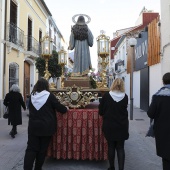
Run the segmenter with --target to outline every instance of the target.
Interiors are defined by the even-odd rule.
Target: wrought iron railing
[[[12,23],[7,23],[7,31],[6,40],[15,44],[19,46],[24,47],[24,31],[22,30],[14,24]]]
[[[25,36],[25,43],[24,44],[26,52],[27,51],[31,51],[37,54],[38,55],[42,54],[41,53],[41,48],[40,44],[34,37],[30,36]]]

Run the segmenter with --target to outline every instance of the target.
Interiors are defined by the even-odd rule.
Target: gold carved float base
[[[66,80],[64,82],[64,87],[66,88],[67,87],[71,87],[75,85],[75,86],[83,88],[91,88],[90,78],[88,77],[82,77],[78,76],[76,77],[70,77]]]
[[[70,108],[75,108],[73,109],[80,108],[85,108],[85,106],[89,105],[92,101],[98,99],[98,95],[102,96],[106,91],[109,91],[109,89],[87,89],[75,86],[69,87],[68,87],[61,89],[51,89],[51,91],[62,104],[69,107]]]
[[[59,89],[51,88],[50,89],[50,90],[62,104],[69,107],[70,108],[75,108],[73,109],[80,108],[84,108],[88,105],[91,104],[92,101],[98,99],[98,96],[102,96],[106,91],[109,91],[109,89],[105,87],[101,84],[101,86],[97,89],[92,89],[90,81],[90,78],[87,76],[83,77],[81,76],[77,76],[73,77],[74,76],[70,77],[66,80],[64,82],[64,88]]]

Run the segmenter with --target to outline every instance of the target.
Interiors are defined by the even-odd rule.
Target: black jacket
[[[128,101],[128,97],[125,93],[125,97],[122,100],[118,102],[114,101],[108,91],[107,93],[105,93],[99,105],[99,113],[102,117],[103,115],[103,124],[102,129],[104,133],[106,140],[113,141],[127,140],[129,137],[128,129],[129,129],[128,113],[127,109]]]
[[[29,121],[28,130],[28,134],[39,136],[49,136],[53,135],[56,131],[57,123],[56,111],[60,112],[61,113],[65,113],[67,112],[67,108],[59,102],[55,96],[51,93],[50,94],[45,104],[38,110],[35,108],[30,99],[29,108]]]
[[[7,93],[4,100],[4,105],[7,106],[8,106],[9,112],[8,124],[15,125],[21,125],[22,123],[21,105],[25,111],[26,107],[22,96],[21,93],[17,92],[10,91],[12,92]]]
[[[154,95],[148,111],[147,113],[150,118],[153,119],[154,119],[154,127],[155,139],[156,143],[157,155],[163,158],[170,160],[170,96]]]

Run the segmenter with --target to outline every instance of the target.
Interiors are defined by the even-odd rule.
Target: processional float
[[[83,108],[91,103],[92,100],[98,99],[99,94],[102,96],[106,91],[110,91],[109,90],[107,86],[106,69],[106,68],[109,62],[109,53],[110,39],[109,37],[105,35],[104,31],[101,31],[101,33],[97,38],[97,45],[98,61],[98,65],[100,68],[100,81],[98,80],[93,80],[96,81],[97,88],[93,89],[91,85],[89,76],[74,76],[74,74],[73,74],[67,79],[65,79],[64,72],[64,68],[67,63],[67,52],[62,47],[61,49],[58,53],[58,64],[60,64],[62,69],[61,82],[61,88],[56,88],[55,84],[53,83],[50,84],[50,90],[59,100],[63,105],[67,105],[70,108]],[[43,38],[42,43],[42,57],[44,57],[45,61],[45,73],[44,78],[49,81],[50,74],[48,70],[48,61],[52,53],[52,41],[47,35]],[[75,17],[82,15],[83,16],[87,18],[86,24],[90,22],[90,20],[91,20],[89,16],[84,14],[78,14],[72,17],[74,24],[75,22]]]

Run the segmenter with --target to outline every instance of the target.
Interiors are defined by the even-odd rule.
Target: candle
[[[61,62],[62,63],[64,63],[64,59],[62,55]]]
[[[48,53],[48,47],[46,47],[45,52],[47,55]]]

